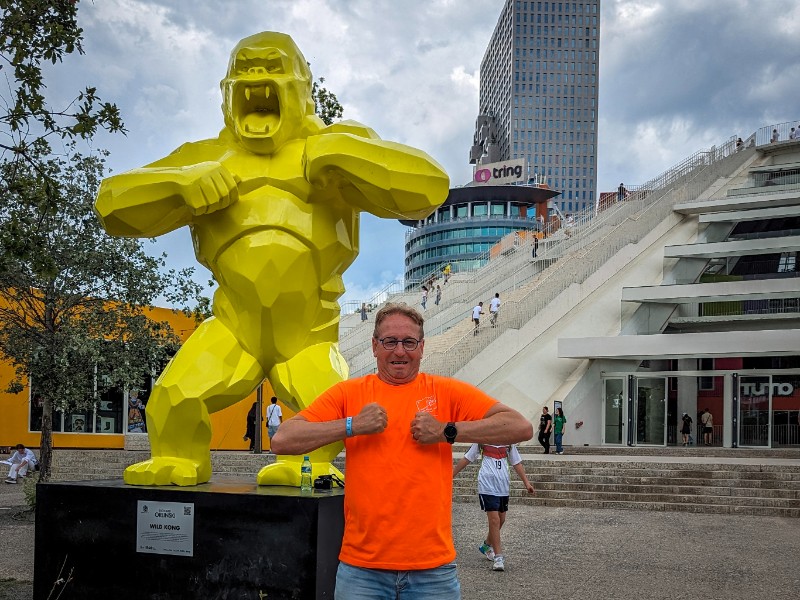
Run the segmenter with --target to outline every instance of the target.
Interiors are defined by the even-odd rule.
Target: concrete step
[[[636,484],[612,482],[608,483],[534,482],[534,486],[537,491],[565,491],[569,492],[596,491],[605,491],[619,493],[651,493],[685,495],[733,496],[794,499],[800,499],[800,489],[765,488],[689,485],[678,483],[651,484],[647,483]],[[470,494],[477,493],[476,486],[470,482],[454,482],[453,493]],[[521,485],[509,488],[512,496],[524,495],[527,493]]]
[[[765,458],[777,458],[800,459],[800,447],[762,448],[728,448],[712,446],[637,446],[633,447],[621,446],[572,446],[564,445],[565,457],[582,456],[629,457],[633,456],[698,457],[706,458],[711,457],[752,458],[758,457]],[[556,456],[543,454],[543,448],[534,441],[516,446],[521,455],[540,455],[543,460]],[[470,444],[460,444],[456,443],[453,447],[454,456],[461,457],[467,450]],[[555,448],[553,443],[551,450]],[[565,438],[569,435],[568,431]]]
[[[554,489],[550,490],[537,488],[535,496],[539,498],[566,499],[584,500],[597,502],[610,501],[659,502],[681,502],[701,504],[755,506],[787,508],[795,508],[800,509],[800,498],[778,498],[758,496],[716,495],[701,493],[697,494],[689,493],[658,492],[646,486],[641,486],[638,490],[634,488],[624,491],[612,491],[602,487],[591,490]],[[511,490],[512,501],[530,496],[523,490]],[[454,496],[457,494],[463,496],[476,495],[454,490]]]
[[[512,503],[567,507],[624,508],[644,510],[675,510],[727,514],[740,514],[800,517],[800,462],[786,457],[709,457],[685,456],[665,453],[651,456],[571,456],[565,460],[564,456],[524,455],[523,466],[536,491],[535,497],[528,494],[514,473],[511,478]],[[456,501],[474,501],[477,497],[477,475],[480,465],[472,464],[463,470],[454,482],[453,494]]]
[[[663,511],[674,511],[700,513],[757,516],[800,518],[800,508],[783,508],[756,506],[715,505],[690,502],[646,502],[615,500],[598,501],[594,500],[583,500],[559,498],[542,498],[528,496],[516,498],[511,502],[536,506],[575,508]],[[454,497],[454,501],[460,502],[477,503],[477,496],[460,496]]]
[[[605,491],[629,493],[639,493],[645,490],[650,493],[679,495],[732,496],[742,497],[775,498],[794,500],[800,500],[800,489],[792,489],[725,487],[696,486],[675,484],[671,485],[654,485],[645,483],[641,485],[605,484],[598,486],[585,486],[581,484],[556,484],[538,483],[537,490],[572,490]]]
[[[540,472],[534,469],[526,470],[529,478],[536,485],[551,486],[588,485],[639,485],[654,486],[665,485],[710,488],[715,487],[725,489],[733,488],[766,489],[777,489],[789,491],[800,491],[800,482],[797,478],[798,473],[721,471],[637,470],[630,472],[623,470],[607,470],[597,469],[587,472]],[[477,475],[470,472],[461,472],[454,485],[465,485],[475,487]],[[515,476],[512,480],[512,488],[522,488],[521,482]]]
[[[81,450],[57,449],[53,455],[53,480],[61,481],[95,479],[121,478],[125,467],[146,460],[150,457],[150,452],[111,450]],[[262,467],[275,461],[275,455],[267,453],[257,454],[247,452],[220,451],[211,453],[212,467],[212,474],[227,475],[233,474],[254,477]],[[344,468],[344,458],[336,458],[333,464],[340,469]]]
[[[541,465],[540,463],[523,461],[523,465],[528,476],[543,480],[561,477],[594,477],[657,478],[661,477],[671,479],[678,478],[708,480],[725,479],[748,481],[769,481],[800,482],[800,465],[777,465],[721,464],[695,465],[660,463],[626,463],[595,464],[564,463],[560,465]],[[477,478],[478,465],[471,465],[462,470],[462,476]]]
[[[800,482],[794,481],[766,480],[746,480],[734,478],[701,478],[661,476],[657,477],[616,477],[600,475],[588,476],[578,476],[540,477],[530,477],[534,485],[551,486],[608,484],[623,485],[647,485],[654,486],[665,485],[709,488],[776,489],[795,491],[800,491]],[[522,487],[522,483],[512,483],[512,487]],[[474,486],[475,482],[467,482]]]

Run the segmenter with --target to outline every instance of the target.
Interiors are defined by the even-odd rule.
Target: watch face
[[[457,435],[457,429],[453,423],[448,423],[444,429],[444,434],[447,440],[452,443]]]

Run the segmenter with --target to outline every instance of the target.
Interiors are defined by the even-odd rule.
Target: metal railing
[[[767,446],[769,439],[769,424],[760,424],[758,425],[740,425],[739,430],[739,446]]]
[[[800,446],[800,425],[791,424],[783,425],[772,425],[772,447],[789,446]]]
[[[403,278],[398,279],[385,285],[383,288],[373,294],[368,300],[360,301],[348,301],[341,304],[341,314],[355,313],[360,311],[362,303],[374,308],[388,301],[392,296],[404,293],[404,288],[405,284]]]
[[[780,170],[777,164],[774,171],[753,173],[747,185],[728,190],[727,195],[731,197],[756,193],[779,193],[800,190],[800,169]]]
[[[799,265],[796,258],[791,251],[782,252],[777,248],[776,253],[780,257],[769,260],[740,260],[740,256],[727,257],[723,259],[715,259],[712,265],[718,271],[702,273],[699,278],[695,277],[678,277],[670,282],[663,282],[662,285],[681,285],[699,283],[711,283],[743,281],[782,279],[800,277]]]
[[[757,130],[755,134],[755,142],[757,146],[771,145],[773,131],[777,131],[778,135],[778,143],[788,141],[791,128],[795,127],[796,132],[800,124],[798,121],[790,121],[783,123],[765,126]]]
[[[683,437],[679,426],[675,425],[667,425],[667,445],[683,446]],[[688,446],[704,446],[703,430],[702,425],[697,424],[694,431],[689,434],[689,439]],[[723,446],[723,425],[713,425],[712,430],[711,446]]]
[[[776,299],[718,302],[692,303],[681,305],[681,315],[695,315],[699,317],[741,316],[750,315],[766,315],[795,314],[800,313],[800,298],[780,298]]]

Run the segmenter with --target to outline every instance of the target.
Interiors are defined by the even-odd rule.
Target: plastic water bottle
[[[301,492],[310,492],[312,489],[312,466],[308,455],[304,457],[301,467]]]

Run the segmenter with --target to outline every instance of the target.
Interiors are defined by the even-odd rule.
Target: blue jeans
[[[563,452],[562,441],[563,437],[563,433],[556,433],[555,436],[556,452]]]
[[[340,561],[336,577],[335,600],[460,600],[461,596],[456,564],[452,563],[431,569],[408,571],[397,571],[361,568]]]

